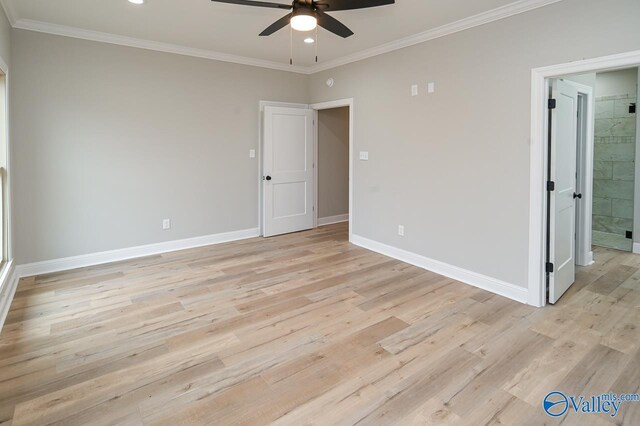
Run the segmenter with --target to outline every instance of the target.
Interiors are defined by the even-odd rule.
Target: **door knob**
[[[582,199],[582,194],[578,194],[574,193],[573,196],[574,199],[579,198],[577,199]]]
[[[266,176],[266,178],[264,178],[268,181],[271,181],[272,179],[272,177],[270,176]]]

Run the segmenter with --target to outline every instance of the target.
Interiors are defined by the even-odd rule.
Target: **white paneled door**
[[[313,212],[314,194],[314,152],[313,111],[309,109],[266,106],[264,112],[263,198],[264,229],[262,234],[266,237],[289,233],[313,228],[314,216]]]
[[[550,191],[549,208],[549,261],[553,266],[553,270],[549,274],[549,303],[556,303],[575,281],[575,244],[576,222],[576,199],[580,194],[576,194],[577,142],[577,128],[578,94],[577,89],[572,85],[560,80],[555,80],[552,90],[552,95],[556,102],[555,108],[551,109],[551,130],[550,181],[554,182],[554,190]]]

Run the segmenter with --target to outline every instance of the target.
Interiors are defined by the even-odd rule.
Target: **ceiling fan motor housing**
[[[293,14],[292,12],[292,17],[303,15],[315,17],[317,16],[315,10],[314,6],[310,5],[302,5],[295,3],[294,2]]]

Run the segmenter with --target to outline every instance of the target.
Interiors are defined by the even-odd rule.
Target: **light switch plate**
[[[400,236],[404,236],[405,234],[405,230],[404,225],[399,225],[398,228],[398,235]]]
[[[163,228],[163,230],[169,230],[171,227],[171,220],[169,219],[164,219],[162,224]]]
[[[428,93],[434,93],[435,91],[435,82],[429,82],[428,85],[427,89]]]
[[[411,92],[412,96],[418,96],[418,85],[413,84],[411,88]]]
[[[369,158],[369,153],[365,151],[361,151],[359,155],[360,160],[367,161]]]
[[[249,156],[250,158],[254,158],[256,157],[256,153],[255,149],[251,149],[249,152]]]

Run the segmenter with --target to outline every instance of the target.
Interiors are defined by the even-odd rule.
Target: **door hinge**
[[[550,262],[547,262],[546,265],[546,272],[549,273],[553,273],[554,271],[554,264]]]
[[[553,181],[548,181],[547,184],[547,191],[550,192],[554,191],[555,189],[555,182]]]
[[[549,99],[548,102],[548,109],[555,109],[557,104],[556,99]]]

